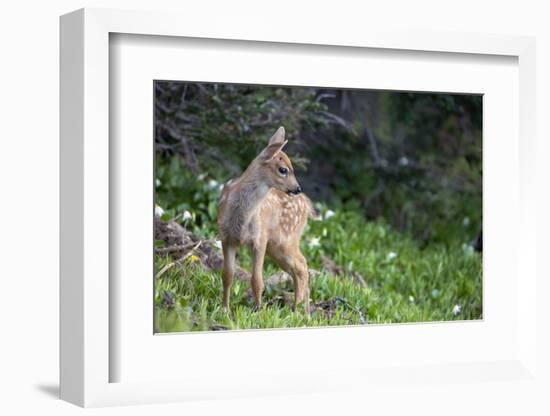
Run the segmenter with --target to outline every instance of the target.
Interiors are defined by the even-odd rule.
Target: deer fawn
[[[294,175],[293,167],[288,157],[281,149],[286,145],[284,128],[280,127],[270,139],[267,146],[251,163],[240,177],[227,182],[221,196],[218,209],[218,224],[224,259],[223,270],[223,306],[229,312],[230,289],[234,273],[236,252],[239,246],[245,245],[251,247],[253,264],[251,283],[256,309],[260,308],[264,284],[262,275],[264,259],[266,253],[285,271],[292,276],[295,288],[295,306],[303,302],[307,314],[309,314],[309,278],[307,262],[300,250],[300,239],[309,216],[313,216],[313,209],[310,201],[304,194]]]

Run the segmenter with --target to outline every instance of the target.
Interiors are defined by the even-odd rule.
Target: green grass
[[[155,332],[174,332],[222,329],[253,329],[325,326],[358,324],[420,322],[482,319],[482,257],[466,245],[429,245],[422,250],[415,240],[394,231],[382,222],[366,222],[357,212],[337,212],[331,217],[322,221],[310,221],[302,240],[302,249],[311,269],[322,270],[322,258],[328,256],[350,276],[333,275],[325,271],[311,281],[311,303],[318,306],[308,319],[299,308],[295,313],[284,299],[292,299],[293,284],[289,282],[279,285],[267,285],[263,297],[264,307],[258,311],[253,311],[253,302],[248,292],[249,284],[234,280],[231,296],[231,315],[224,312],[221,306],[222,288],[221,275],[205,268],[193,257],[167,271],[155,284]],[[250,270],[250,257],[246,249],[241,249],[239,262],[245,269]],[[267,260],[263,276],[268,276],[280,270],[271,262]],[[155,261],[157,271],[173,259],[157,256]],[[351,276],[354,272],[362,275],[368,288],[361,287]],[[204,227],[201,234],[213,236],[214,231]]]

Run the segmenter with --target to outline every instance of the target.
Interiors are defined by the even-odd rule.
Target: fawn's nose
[[[301,186],[299,186],[295,189],[294,193],[297,195],[301,193],[302,193],[302,189]]]

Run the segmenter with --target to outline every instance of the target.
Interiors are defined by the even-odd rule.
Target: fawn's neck
[[[239,244],[245,244],[251,241],[254,237],[256,228],[253,219],[261,205],[261,202],[268,193],[270,188],[262,176],[260,171],[252,165],[237,179],[228,185],[226,198],[222,206],[221,215],[218,220],[220,228],[220,235],[223,240],[233,241]],[[222,195],[223,200],[226,189]]]
[[[241,228],[250,221],[262,201],[269,191],[269,186],[262,180],[258,176],[259,174],[253,165],[248,167],[238,180],[234,192],[233,197],[230,202],[233,220]]]
[[[270,189],[268,185],[255,177],[254,171],[246,170],[240,178],[232,203],[233,207],[233,215],[236,220],[242,224],[247,223],[258,207],[265,196],[266,196]]]

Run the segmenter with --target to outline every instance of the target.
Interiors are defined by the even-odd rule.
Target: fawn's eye
[[[288,173],[288,169],[284,167],[279,167],[278,170],[281,175],[286,176]]]

